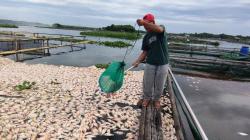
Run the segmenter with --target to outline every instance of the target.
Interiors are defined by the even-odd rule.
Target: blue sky
[[[137,18],[141,18],[145,13],[152,13],[155,15],[157,24],[164,24],[169,32],[193,32],[227,33],[235,35],[239,34],[244,35],[250,35],[250,0],[174,0],[100,0],[2,0],[0,7],[0,19],[6,19],[41,22],[48,24],[52,24],[56,22],[64,24],[77,25],[95,27],[100,27],[112,24],[129,24],[134,25]]]

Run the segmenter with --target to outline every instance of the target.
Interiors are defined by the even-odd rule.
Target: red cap
[[[143,17],[143,20],[147,20],[147,21],[155,23],[154,16],[155,15],[149,13],[147,14]]]

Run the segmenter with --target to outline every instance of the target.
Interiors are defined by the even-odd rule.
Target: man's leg
[[[142,106],[146,107],[151,99],[152,99],[152,95],[154,91],[154,81],[156,72],[155,69],[156,71],[156,66],[152,65],[146,64],[144,72],[143,81],[143,93],[141,99],[137,104],[140,108]]]
[[[156,72],[156,66],[148,64],[147,63],[144,71],[143,82],[143,99],[150,99],[148,100],[152,99],[152,95],[154,91],[154,84]]]
[[[154,91],[153,98],[154,101],[158,101],[160,98],[163,92],[165,83],[167,78],[168,70],[169,65],[167,64],[165,65],[161,65],[157,67],[155,81],[155,87]]]

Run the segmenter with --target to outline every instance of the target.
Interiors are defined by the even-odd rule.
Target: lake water
[[[60,48],[54,49],[50,49],[51,56],[37,59],[28,60],[24,61],[25,63],[34,64],[40,63],[57,65],[78,66],[89,66],[102,63],[109,63],[113,61],[122,61],[126,50],[125,48],[113,48],[102,46],[98,46],[94,44],[86,44],[86,49],[84,49],[80,51],[76,51],[70,52],[70,47]],[[22,27],[16,29],[14,28],[0,28],[0,31],[6,31],[27,32],[31,32],[55,34],[64,34],[78,36],[80,35],[80,31],[66,30],[56,29],[40,28],[34,27],[20,26]],[[139,39],[133,49],[129,49],[129,53],[126,58],[127,67],[131,66],[132,62],[137,58],[140,53],[141,47],[142,39]],[[122,40],[128,42],[132,43],[133,45],[134,41],[129,41],[121,39],[105,38],[87,36],[86,39],[94,40],[107,41],[111,41]],[[23,58],[32,58],[35,56],[29,56],[22,54],[18,57]],[[9,58],[14,59],[16,59],[15,58],[14,54],[13,56],[9,56]],[[140,67],[134,70],[140,69],[142,68]],[[60,55],[56,55],[54,54],[59,54]]]
[[[201,78],[179,75],[175,75],[177,80],[181,87],[189,103],[197,117],[199,121],[207,135],[210,140],[250,140],[250,82],[242,82],[219,80]]]
[[[250,130],[250,109],[250,83],[244,82],[238,82],[215,80],[177,75],[177,80],[180,84],[189,102],[201,124],[208,136],[212,140],[249,140]],[[88,44],[85,49],[79,51],[69,52],[70,48],[64,47],[66,48],[52,49],[50,50],[53,55],[37,59],[28,60],[24,63],[35,64],[40,63],[57,65],[80,66],[90,66],[99,63],[108,63],[114,61],[121,61],[125,53],[126,49],[113,48]],[[56,34],[66,34],[78,36],[80,31],[53,29],[30,27],[23,26],[17,29],[12,29],[0,28],[0,31],[11,31],[34,32]],[[140,39],[126,59],[127,67],[137,58],[140,52],[142,40]],[[221,41],[221,47],[240,48],[242,44],[229,43]],[[87,37],[87,39],[96,40],[109,40],[113,41],[118,39],[92,37]],[[144,68],[142,64],[140,67],[135,70]],[[14,56],[8,57],[14,59]],[[244,136],[241,134],[249,134]],[[23,57],[28,58],[25,55]]]
[[[28,60],[24,62],[27,63],[34,64],[38,63],[41,63],[57,65],[80,66],[90,66],[95,64],[104,63],[109,63],[113,61],[120,61],[122,60],[125,53],[126,49],[122,48],[111,48],[103,46],[99,46],[91,44],[87,44],[85,49],[79,51],[69,52],[71,48],[67,47],[63,48],[53,49],[50,50],[51,54],[61,54],[59,55],[52,55],[48,57],[43,57],[43,58]],[[22,32],[39,33],[60,34],[64,34],[78,36],[80,35],[80,31],[71,30],[53,29],[45,28],[41,28],[26,26],[21,26],[18,28],[0,28],[0,31],[7,31]],[[127,67],[131,65],[133,61],[137,58],[141,51],[141,49],[142,39],[139,39],[131,52],[127,57],[126,61],[127,65]],[[235,48],[240,48],[243,44],[230,43],[222,41],[220,41],[221,45],[218,47]],[[87,36],[87,39],[93,40],[108,41],[112,41],[121,40],[123,39],[104,38]],[[31,56],[22,54],[18,57],[27,59],[32,58],[35,56]],[[14,54],[13,56],[9,56],[9,58],[14,59],[16,59],[15,58]],[[131,41],[123,40],[129,42],[132,44],[135,42]],[[136,69],[141,69],[141,67],[140,67]]]

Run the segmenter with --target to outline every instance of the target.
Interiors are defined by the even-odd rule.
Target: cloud
[[[12,0],[15,1],[21,2],[24,1],[34,3],[48,4],[53,5],[64,5],[68,3],[68,1],[66,0]]]
[[[236,26],[241,26],[245,28],[250,27],[249,23],[250,15],[248,14],[250,11],[250,0],[244,0],[231,1],[225,0],[148,0],[144,1],[134,0],[65,0],[3,0],[2,7],[7,7],[13,10],[13,13],[9,10],[1,8],[0,11],[0,17],[6,17],[5,11],[9,11],[11,16],[9,16],[15,18],[15,13],[14,11],[19,11],[18,16],[20,18],[22,13],[26,20],[30,16],[31,18],[36,20],[43,19],[42,21],[54,23],[55,22],[61,22],[67,24],[74,24],[78,25],[83,22],[88,25],[93,26],[107,25],[113,23],[118,24],[134,24],[135,20],[142,17],[146,13],[150,12],[156,15],[157,22],[174,27],[173,31],[181,29],[182,25],[183,29],[190,28],[194,31],[204,29],[204,30],[208,29],[212,32],[217,31],[217,29],[223,27],[225,33],[229,31],[226,29],[234,28],[238,30],[234,32],[250,33],[242,28],[240,32]],[[22,11],[18,10],[19,7],[23,7]],[[223,25],[229,27],[224,29]],[[233,33],[231,29],[230,33]]]

